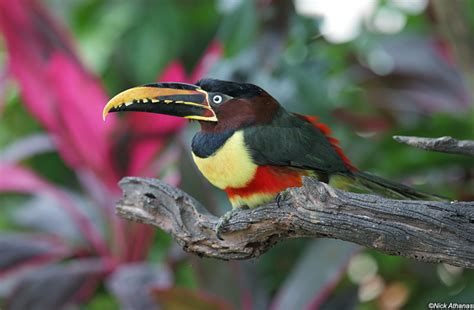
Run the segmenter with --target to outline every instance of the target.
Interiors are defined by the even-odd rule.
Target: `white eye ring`
[[[224,98],[220,95],[215,95],[212,97],[212,101],[216,104],[218,104],[222,103],[223,99]]]

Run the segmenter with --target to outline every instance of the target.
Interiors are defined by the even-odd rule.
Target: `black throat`
[[[230,129],[232,130],[228,130],[220,132],[214,132],[200,131],[193,136],[191,147],[193,153],[198,157],[202,158],[206,158],[216,153],[217,150],[224,145],[227,140],[233,135],[236,130]]]

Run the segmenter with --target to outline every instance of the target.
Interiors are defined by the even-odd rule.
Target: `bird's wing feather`
[[[289,113],[282,109],[272,122],[266,125],[251,127],[244,130],[245,143],[250,151],[254,161],[259,165],[266,165],[289,166],[293,167],[313,170],[326,173],[345,172],[349,170],[346,164],[323,131],[307,120],[297,115]]]

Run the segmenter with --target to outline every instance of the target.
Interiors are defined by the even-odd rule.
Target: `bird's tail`
[[[343,174],[335,174],[330,177],[330,184],[337,188],[340,188],[351,192],[370,193],[388,198],[395,199],[426,200],[429,201],[445,201],[445,198],[435,195],[418,191],[408,186],[398,183],[367,173],[358,171],[354,171],[351,175]]]

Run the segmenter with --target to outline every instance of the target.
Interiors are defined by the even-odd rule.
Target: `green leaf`
[[[255,1],[244,0],[239,7],[225,15],[224,15],[219,33],[219,37],[225,45],[228,56],[234,56],[240,51],[250,46],[253,41],[255,40],[258,28],[258,18],[256,5]]]

